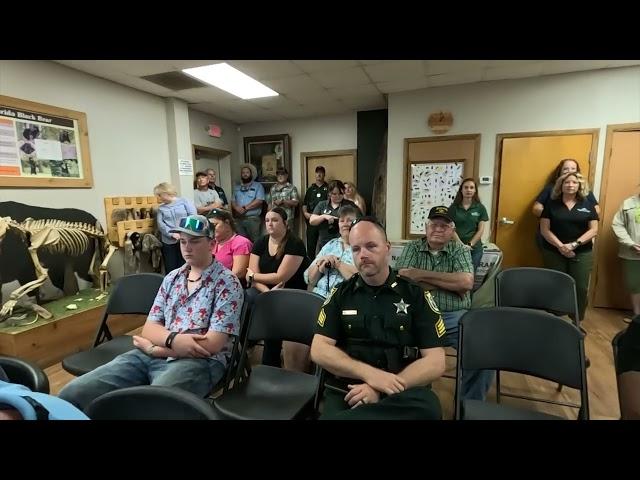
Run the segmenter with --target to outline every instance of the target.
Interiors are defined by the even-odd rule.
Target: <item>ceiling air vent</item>
[[[181,72],[177,71],[169,72],[139,77],[148,81],[174,91],[210,86]]]

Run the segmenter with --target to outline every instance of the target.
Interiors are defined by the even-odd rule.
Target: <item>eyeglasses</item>
[[[445,230],[445,231],[453,228],[454,226],[451,224],[447,224],[439,223],[429,222],[429,226],[434,229]]]
[[[179,227],[185,229],[190,230],[196,233],[202,233],[208,230],[208,225],[198,219],[190,217],[182,217],[179,222]]]
[[[364,221],[372,223],[376,225],[385,231],[385,227],[378,221],[378,219],[372,216],[365,216],[358,218],[354,219],[351,223],[351,228],[352,228],[358,223]]]

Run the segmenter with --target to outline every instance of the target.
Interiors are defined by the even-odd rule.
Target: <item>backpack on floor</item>
[[[25,386],[17,384],[0,381],[0,409],[12,408],[20,412],[24,420],[89,420],[89,418],[80,410],[69,402],[52,395],[37,392],[33,392]]]

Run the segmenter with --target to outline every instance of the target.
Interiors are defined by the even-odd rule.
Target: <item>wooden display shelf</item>
[[[35,320],[35,313],[29,314],[27,318],[20,320],[20,326],[4,326],[6,322],[0,323],[0,354],[9,355],[33,361],[43,368],[56,364],[66,357],[76,352],[89,349],[92,345],[104,311],[108,296],[99,300],[94,300],[100,293],[99,289],[89,288],[73,296],[65,297],[42,305],[54,316],[48,320],[40,318],[33,324],[23,325]],[[144,324],[146,315],[114,315],[109,318],[109,329],[114,336],[126,333]],[[72,303],[78,306],[78,310],[67,310],[65,306]]]
[[[151,209],[159,207],[156,196],[121,196],[119,197],[105,197],[104,199],[108,238],[112,243],[124,247],[124,234],[127,232],[136,231],[140,233],[152,233],[155,228],[155,220],[151,219],[139,219],[123,220],[116,222],[112,219],[113,211],[119,209],[128,210],[132,210],[139,213],[141,209]],[[136,222],[144,222],[139,224]]]

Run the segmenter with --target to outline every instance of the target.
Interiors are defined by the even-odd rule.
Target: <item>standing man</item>
[[[227,199],[226,195],[222,187],[216,185],[216,172],[211,167],[204,172],[207,174],[209,182],[209,189],[216,191],[222,203],[222,208],[229,209],[229,203]]]
[[[399,275],[412,280],[420,285],[426,291],[430,291],[443,317],[447,332],[446,345],[457,348],[458,344],[458,322],[471,306],[471,292],[474,281],[474,271],[470,251],[462,244],[454,239],[455,225],[448,208],[444,206],[436,206],[430,210],[426,224],[426,236],[405,246],[396,263]],[[484,400],[493,380],[493,370],[466,370],[462,382],[462,396],[466,399]]]
[[[324,403],[322,419],[402,419],[428,420],[441,419],[441,404],[429,385],[445,372],[444,337],[446,333],[444,323],[429,292],[423,292],[419,285],[397,276],[389,267],[390,244],[382,227],[373,217],[365,217],[355,221],[348,236],[358,273],[334,288],[320,312],[311,349],[311,359],[330,373],[324,392]]]
[[[260,236],[262,207],[265,200],[265,194],[263,185],[256,181],[257,171],[255,167],[251,164],[246,163],[241,165],[241,183],[235,186],[233,195],[232,208],[234,216],[238,218],[238,225],[239,233],[248,238],[255,243]]]
[[[276,172],[277,183],[272,186],[270,191],[271,201],[270,209],[278,206],[284,209],[287,214],[287,226],[289,230],[293,230],[295,218],[295,210],[299,203],[299,198],[297,188],[288,181],[288,172],[286,168],[280,167]]]
[[[324,166],[317,166],[315,170],[315,183],[309,187],[305,195],[302,208],[306,223],[307,254],[309,258],[315,258],[316,254],[316,250],[319,234],[319,226],[312,226],[309,222],[311,216],[317,204],[322,201],[327,200],[328,196],[328,186],[325,180],[325,176],[326,172]]]
[[[186,263],[183,267],[172,271],[164,278],[141,334],[133,337],[134,349],[118,356],[110,362],[72,381],[61,390],[59,397],[70,402],[83,410],[97,397],[114,390],[140,385],[154,385],[181,388],[202,397],[206,397],[225,374],[231,352],[231,336],[239,334],[240,314],[244,298],[241,284],[235,275],[214,259],[211,252],[214,242],[209,221],[202,215],[191,215],[181,219],[178,226],[172,229],[171,233],[179,233],[181,251]]]
[[[207,216],[212,209],[222,207],[223,204],[215,190],[209,188],[209,176],[204,172],[196,172],[196,189],[194,192],[194,203],[198,214]]]

